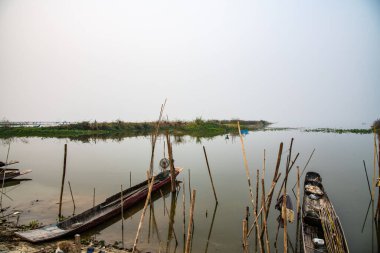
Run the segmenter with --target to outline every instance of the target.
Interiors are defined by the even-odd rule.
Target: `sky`
[[[175,1],[171,0],[137,1],[59,0],[0,0],[0,119],[15,121],[112,121],[118,119],[128,121],[157,121],[161,104],[167,99],[164,115],[172,120],[219,119],[266,120],[284,126],[350,127],[367,126],[380,117],[380,2],[367,0],[303,1],[209,0]]]

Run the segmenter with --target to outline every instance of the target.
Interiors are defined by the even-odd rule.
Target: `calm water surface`
[[[198,140],[190,137],[172,138],[175,164],[184,169],[177,179],[185,183],[176,196],[164,191],[164,199],[156,194],[153,208],[147,210],[140,239],[140,248],[147,248],[169,252],[182,252],[184,245],[182,193],[185,187],[186,223],[187,228],[189,209],[189,176],[192,189],[196,189],[196,195],[192,252],[241,252],[242,221],[247,205],[252,210],[242,155],[240,139],[220,137]],[[75,214],[93,206],[93,192],[95,187],[95,203],[100,203],[107,197],[120,191],[121,184],[125,188],[129,186],[131,173],[132,185],[145,180],[151,153],[150,139],[145,137],[135,137],[117,141],[112,140],[84,143],[61,139],[44,139],[38,138],[16,139],[11,143],[9,159],[21,161],[14,168],[34,170],[23,178],[32,179],[4,188],[3,206],[10,206],[12,210],[21,210],[20,223],[26,224],[36,219],[45,224],[53,223],[57,220],[59,194],[62,175],[64,143],[68,143],[68,157],[63,209],[63,216],[72,216],[73,206],[67,181],[71,183],[77,208]],[[244,139],[252,182],[256,181],[256,169],[262,173],[264,148],[266,152],[266,192],[268,192],[273,175],[279,144],[284,141],[284,150],[280,171],[284,172],[286,157],[291,138],[294,137],[293,156],[300,153],[296,166],[304,167],[312,151],[316,150],[307,168],[321,174],[326,189],[342,222],[351,252],[377,252],[377,236],[372,223],[371,207],[367,222],[364,223],[370,199],[362,161],[366,161],[369,174],[372,180],[373,166],[373,135],[310,133],[294,130],[249,133]],[[116,218],[90,231],[88,236],[95,235],[98,240],[105,240],[110,243],[121,240],[121,217]],[[124,219],[125,234],[123,239],[127,245],[132,243],[136,234],[143,204],[125,212]],[[276,233],[278,212],[272,203],[268,225],[272,248]],[[203,153],[203,144],[206,148],[219,202],[216,207]],[[164,139],[158,139],[155,158],[155,172],[159,171],[158,162],[164,155]],[[295,247],[296,224],[289,224],[289,236],[292,240],[292,247]],[[4,139],[0,147],[0,160],[5,160],[8,147]],[[291,187],[296,183],[296,169],[293,169],[287,184]],[[174,224],[170,223],[170,215],[166,212],[164,204],[174,218]],[[290,195],[295,206],[295,197],[290,190]],[[282,233],[280,229],[279,242],[281,248]],[[173,226],[175,237],[169,230]],[[254,239],[249,243],[254,249]],[[273,196],[277,196],[278,186]],[[178,246],[174,245],[177,237]]]

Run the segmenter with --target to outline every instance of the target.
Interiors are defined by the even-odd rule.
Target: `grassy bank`
[[[143,136],[152,134],[156,127],[157,122],[125,122],[121,121],[109,122],[90,122],[86,121],[84,122],[45,127],[27,127],[23,126],[17,127],[0,127],[0,138],[23,137],[45,137],[68,138],[112,138],[121,138],[131,136]],[[237,133],[237,129],[236,120],[203,120],[199,118],[193,121],[162,121],[158,132],[163,133],[168,132],[174,135],[189,135],[195,137],[210,137],[232,133]],[[271,123],[264,121],[244,121],[240,121],[242,129],[254,130],[264,128]]]

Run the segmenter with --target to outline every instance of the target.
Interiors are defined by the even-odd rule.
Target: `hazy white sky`
[[[16,121],[22,120],[67,121],[88,120],[109,121],[119,119],[129,121],[157,120],[161,103],[167,98],[166,114],[172,119],[192,120],[199,116],[205,119],[263,119],[289,126],[357,126],[364,122],[368,124],[380,117],[380,2],[363,0],[311,1],[253,1],[210,0],[174,1],[124,1],[68,0],[56,1],[0,0],[0,118]]]

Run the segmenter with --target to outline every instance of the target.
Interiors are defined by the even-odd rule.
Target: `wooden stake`
[[[61,219],[62,215],[62,199],[64,187],[65,176],[66,172],[66,168],[67,154],[67,144],[65,144],[64,147],[64,158],[63,171],[61,187],[60,195],[59,208],[59,219]]]
[[[207,155],[206,150],[204,145],[203,148],[203,149],[205,157],[208,170],[209,176],[211,181],[212,187],[213,190],[216,203],[218,203],[218,202],[215,189],[211,173],[210,169]]]
[[[81,235],[77,234],[75,236],[75,248],[77,253],[81,253],[81,243],[80,236]]]
[[[74,199],[71,186],[70,181],[68,181],[68,183],[71,195],[73,203],[74,209],[73,213],[75,213],[75,210],[76,208]]]
[[[187,233],[187,237],[185,249],[185,253],[190,253],[190,240],[192,237],[193,218],[194,208],[195,204],[196,190],[193,190],[191,196],[191,204],[189,220],[188,228]]]
[[[147,206],[150,200],[151,194],[153,188],[155,176],[153,175],[150,183],[148,192],[145,203],[141,216],[136,235],[132,251],[134,253],[136,250],[137,245],[138,241],[139,234],[141,229],[142,223],[144,219],[145,214]],[[149,180],[148,183],[149,185]]]
[[[5,172],[5,168],[8,166],[6,165],[1,169],[4,169],[4,171],[2,181],[1,189],[0,204],[0,210],[4,209],[3,208],[2,203],[2,199],[3,195],[7,196],[4,193],[5,176],[6,173]],[[9,142],[7,154],[5,165],[6,164],[8,164],[8,159],[10,148],[10,142]]]
[[[93,193],[93,208],[95,205],[95,188],[94,186]]]

